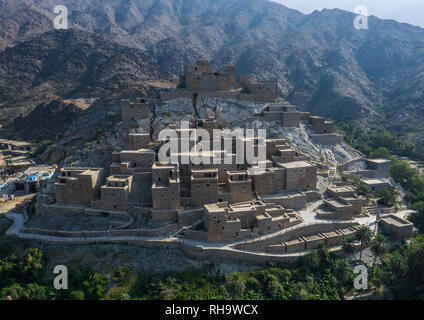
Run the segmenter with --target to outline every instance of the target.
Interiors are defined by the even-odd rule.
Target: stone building
[[[176,210],[180,210],[181,206],[180,190],[179,165],[164,165],[159,163],[155,163],[152,168],[152,218],[162,219],[164,215],[160,215],[161,210],[166,217],[175,217]]]
[[[326,121],[325,118],[317,116],[309,116],[309,123],[313,128],[316,134],[329,134],[334,133],[334,125],[331,121]]]
[[[18,141],[9,140],[5,139],[0,139],[0,150],[4,151],[17,152],[15,155],[27,155],[32,152],[32,144],[28,142]]]
[[[153,165],[155,161],[156,157],[154,150],[148,149],[140,149],[138,150],[125,150],[118,152],[114,152],[112,156],[112,163],[110,167],[110,174],[130,174],[146,172],[150,172]]]
[[[369,187],[372,193],[376,194],[386,189],[390,188],[391,184],[385,180],[381,179],[361,179],[362,182]]]
[[[391,165],[391,161],[386,159],[367,159],[367,163],[368,169],[373,171],[375,172],[374,176],[380,178],[390,178]]]
[[[228,171],[228,182],[227,184],[229,188],[230,194],[230,202],[233,203],[248,201],[250,201],[252,198],[251,180],[247,172],[248,171]]]
[[[145,99],[141,98],[136,102],[134,103],[127,99],[121,100],[121,118],[124,123],[132,123],[142,119],[148,119],[151,115],[150,108],[148,103]]]
[[[360,215],[362,212],[362,208],[363,202],[367,200],[357,195],[356,190],[353,186],[333,186],[327,188],[326,193],[328,198],[324,200],[324,204],[319,207],[316,211],[318,217],[325,219],[332,219],[349,220],[353,219],[355,215]]]
[[[278,79],[258,80],[254,75],[240,76],[240,83],[237,83],[235,66],[231,65],[225,65],[221,71],[213,71],[207,60],[198,60],[195,65],[189,65],[185,67],[184,80],[184,88],[171,90],[164,90],[160,92],[160,97],[162,101],[168,101],[179,98],[188,98],[194,101],[200,98],[209,97],[228,99],[232,99],[248,101],[271,102],[276,102],[278,98]]]
[[[351,205],[352,205],[352,215],[358,215],[362,213],[362,204],[367,200],[359,195],[358,197],[355,187],[351,186],[335,186],[327,188],[326,192],[329,197],[337,198],[342,201]]]
[[[365,159],[360,162],[358,166],[358,162],[353,166],[349,163],[343,164],[339,166],[341,170],[345,171],[346,174],[353,175],[360,178],[365,179],[386,179],[390,178],[391,161],[386,159]]]
[[[383,230],[383,232],[399,240],[412,238],[414,230],[414,225],[410,222],[395,215],[391,214],[391,215],[384,216],[380,219],[379,223]]]
[[[344,201],[339,198],[331,198],[327,200],[324,200],[324,204],[316,210],[318,217],[325,219],[353,220],[353,207],[351,204]]]
[[[100,188],[104,180],[104,169],[100,168],[81,168],[65,167],[60,170],[60,174],[58,178],[59,182],[55,183],[55,187],[56,203],[60,205],[81,205],[88,206],[93,201],[100,198]]]
[[[135,150],[144,149],[148,148],[150,141],[150,135],[147,133],[130,133],[129,136],[129,144],[128,146],[130,150]]]
[[[203,60],[199,60],[195,65],[189,65],[185,67],[185,88],[189,91],[227,91],[235,89],[236,81],[236,71],[234,66],[224,66],[222,71],[218,72],[213,71],[209,65],[208,61]]]
[[[133,176],[129,175],[115,175],[107,178],[106,181],[106,185],[101,187],[101,207],[103,210],[110,211],[116,210],[121,211],[126,211],[129,209],[128,204],[129,200],[129,196],[132,191]]]
[[[243,89],[242,93],[240,96],[241,100],[249,100],[267,102],[276,102],[278,98],[278,79],[274,78],[267,80],[258,80],[253,74],[248,76],[240,76],[240,84]]]
[[[34,161],[30,159],[30,155],[32,151],[32,147],[31,143],[20,141],[16,141],[4,139],[0,139],[0,163],[6,167],[6,172],[13,173],[22,172],[35,165]]]
[[[273,121],[280,121],[284,127],[299,127],[302,120],[307,120],[310,114],[307,112],[302,112],[298,111],[296,107],[291,105],[285,101],[280,103],[272,103],[267,106],[262,112],[266,120]]]
[[[304,161],[294,161],[296,162],[280,163],[276,165],[283,169],[284,174],[283,178],[285,183],[284,189],[291,191],[312,190],[316,189],[317,183],[317,170],[316,166],[308,162]]]
[[[231,205],[226,202],[208,204],[204,206],[203,223],[204,231],[195,231],[187,232],[188,237],[204,239],[209,242],[221,242],[234,241],[245,238],[249,238],[256,234],[260,235],[284,229],[301,222],[301,219],[295,211],[287,210],[282,207],[271,204],[266,204],[260,201],[248,201]]]
[[[191,188],[191,205],[195,207],[203,205],[207,203],[217,202],[218,192],[218,169],[204,169],[202,170],[191,170],[191,182],[190,180]]]

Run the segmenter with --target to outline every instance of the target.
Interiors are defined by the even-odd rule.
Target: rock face
[[[307,15],[267,0],[141,0],[115,1],[64,0],[60,3],[68,7],[71,30],[53,31],[52,10],[57,4],[52,0],[2,0],[0,4],[0,51],[0,108],[6,109],[1,113],[11,118],[40,103],[60,98],[96,96],[100,97],[129,88],[136,88],[147,80],[181,75],[185,64],[200,58],[211,60],[213,67],[220,68],[225,64],[236,64],[238,74],[255,74],[262,78],[276,77],[279,81],[280,95],[294,104],[302,107],[314,114],[340,121],[355,121],[365,128],[377,123],[424,146],[422,122],[424,115],[422,111],[424,66],[424,30],[410,25],[369,17],[369,30],[359,31],[353,28],[354,14],[340,10],[323,10]],[[16,109],[15,115],[10,109]]]
[[[3,108],[24,106],[28,107],[44,102],[62,98],[102,98],[117,92],[121,92],[127,88],[141,86],[149,79],[159,79],[166,74],[151,58],[138,50],[122,46],[102,36],[75,30],[58,30],[45,33],[0,53],[0,100],[5,102]]]
[[[230,100],[208,98],[198,104],[197,111],[201,118],[208,116],[215,117],[221,127],[234,129],[239,128],[266,129],[269,138],[284,138],[294,147],[299,150],[308,155],[313,159],[320,162],[326,162],[331,165],[346,163],[354,159],[364,157],[358,152],[350,148],[346,143],[342,142],[332,146],[322,145],[311,140],[303,124],[298,128],[283,127],[280,122],[274,121],[265,121],[259,117],[254,116],[263,108],[264,104],[260,103],[245,102]],[[195,112],[191,99],[177,99],[171,101],[156,109],[152,127],[154,128],[154,134],[155,140],[161,130],[171,124],[178,124],[182,121],[189,121],[195,117]]]
[[[6,130],[11,132],[25,140],[45,140],[50,139],[54,140],[57,135],[61,136],[64,132],[73,122],[79,120],[84,110],[72,103],[67,103],[56,100],[48,104],[43,103],[37,106],[31,113],[24,117],[18,117],[10,126],[6,127]]]

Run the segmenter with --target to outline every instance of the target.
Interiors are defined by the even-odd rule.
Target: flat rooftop
[[[351,207],[351,205],[349,204],[347,204],[337,199],[330,199],[325,201],[327,202],[327,203],[335,207],[340,208],[347,207]]]
[[[390,216],[385,216],[380,219],[383,220],[387,223],[397,226],[404,226],[411,225],[412,223],[406,220],[400,218],[394,215],[388,215]]]
[[[387,181],[380,179],[362,179],[362,182],[368,185],[374,185],[389,184]]]
[[[380,164],[385,163],[389,163],[392,161],[385,159],[367,159],[367,161]]]
[[[128,175],[114,175],[109,177],[106,179],[109,181],[126,181],[132,176]]]
[[[150,149],[141,148],[143,149],[135,150],[125,150],[121,151],[121,153],[134,154],[141,154],[146,153],[150,154],[153,153],[153,154],[155,153],[154,150]]]
[[[323,233],[324,236],[329,237],[334,237],[342,235],[340,234],[335,231],[329,231],[331,232],[327,232]]]
[[[216,168],[211,168],[207,169],[192,169],[191,172],[194,173],[217,173],[218,171],[218,169]]]
[[[304,240],[300,238],[299,238],[297,239],[296,239],[285,242],[286,245],[292,245],[302,243],[304,243]]]
[[[355,188],[352,186],[338,186],[334,187],[328,187],[327,189],[330,191],[334,193],[338,193],[353,192],[355,191]]]
[[[304,238],[309,241],[321,240],[324,239],[320,236],[316,234],[315,235],[305,236]]]
[[[295,161],[293,162],[283,163],[279,163],[279,167],[280,166],[287,169],[304,168],[310,168],[314,167],[311,163],[304,161]]]

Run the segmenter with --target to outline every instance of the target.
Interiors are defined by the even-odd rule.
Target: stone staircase
[[[378,213],[381,215],[391,214],[395,212],[394,208],[392,206],[391,208],[379,206],[377,205],[373,205],[364,208],[364,212],[369,215],[375,215]]]
[[[379,213],[380,208],[376,205],[372,205],[374,206],[369,206],[364,208],[365,213],[368,215],[376,215],[378,211]]]

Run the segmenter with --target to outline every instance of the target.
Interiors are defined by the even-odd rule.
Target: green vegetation
[[[52,287],[53,275],[47,267],[48,258],[40,249],[30,248],[21,255],[10,253],[0,258],[0,299],[35,300],[39,299],[60,300],[94,300],[103,299],[110,300],[151,299],[168,300],[207,299],[290,300],[296,299],[309,300],[341,300],[347,294],[355,294],[353,287],[353,267],[347,259],[338,257],[329,252],[324,244],[291,264],[270,264],[266,267],[255,271],[237,272],[230,275],[221,274],[212,263],[205,265],[200,269],[191,268],[181,272],[147,272],[136,273],[127,267],[120,267],[110,275],[98,273],[87,267],[81,266],[69,269],[69,290],[56,290]],[[388,286],[393,289],[396,297],[408,299],[423,298],[424,274],[424,236],[417,236],[410,245],[402,244],[388,252],[387,239],[379,235],[370,242],[372,251],[376,256],[373,262],[369,281],[370,289],[377,289],[382,286]],[[343,246],[353,254],[352,246],[346,244],[353,242],[349,239]],[[376,266],[377,256],[382,260],[382,265]]]
[[[372,129],[368,132],[351,123],[345,123],[338,126],[336,131],[344,135],[345,141],[350,145],[363,153],[368,157],[373,158],[377,158],[382,157],[386,158],[391,154],[395,154],[397,155],[420,159],[424,159],[424,151],[416,147],[413,143],[399,139],[397,136],[392,134],[384,128],[377,127]]]
[[[360,261],[362,261],[362,255],[364,247],[367,244],[371,241],[372,237],[372,232],[368,226],[361,226],[357,232],[355,236],[356,240],[360,241]]]
[[[47,268],[48,258],[40,249],[30,248],[18,250],[12,239],[0,237],[0,299],[70,299],[74,300],[91,299],[119,299],[123,300],[136,299],[270,299],[280,300],[301,299],[340,300],[347,294],[353,294],[353,267],[347,258],[338,257],[329,252],[324,243],[292,264],[270,264],[264,268],[253,271],[241,272],[225,275],[216,270],[215,265],[205,265],[200,269],[191,268],[181,272],[170,272],[160,273],[148,271],[137,273],[126,267],[120,267],[111,274],[103,274],[84,266],[69,268],[69,290],[56,290],[52,288],[54,274]],[[375,289],[384,286],[391,288],[396,298],[407,299],[424,299],[424,235],[419,235],[408,244],[402,243],[389,249],[387,238],[379,235],[373,239],[369,227],[361,227],[355,238],[360,242],[360,261],[364,247],[368,244],[375,257],[372,262],[369,282],[370,288]],[[392,138],[389,133],[372,131],[366,139],[364,135],[356,137],[354,133],[350,142],[359,144],[361,151],[372,157],[392,158],[392,178],[406,190],[408,199],[417,213],[409,217],[423,232],[424,228],[424,177],[406,162],[393,159],[392,153],[408,155],[416,149],[395,139],[386,145],[386,139]],[[380,202],[385,205],[393,205],[397,196],[397,190],[393,188],[379,194]],[[345,175],[342,177],[357,186],[360,194],[371,197],[370,189],[354,177]],[[355,251],[354,238],[348,238],[343,243],[343,250],[349,258]],[[382,259],[381,264],[377,264],[378,258]],[[385,142],[379,145],[376,141]]]
[[[0,299],[70,299],[74,300],[87,299],[95,300],[100,299],[161,299],[165,300],[174,299],[180,300],[191,299],[275,299],[279,300],[298,299],[324,299],[337,300],[342,298],[352,286],[353,272],[346,259],[341,259],[329,253],[324,245],[320,248],[301,258],[295,265],[270,265],[262,270],[226,275],[219,272],[213,272],[214,265],[206,265],[201,269],[188,269],[182,272],[169,272],[165,273],[145,272],[136,275],[128,268],[121,267],[111,275],[100,274],[86,267],[73,268],[69,270],[69,290],[56,290],[52,288],[53,279],[48,277],[46,271],[46,265],[47,259],[39,249],[29,249],[25,255],[10,254],[0,260]]]
[[[351,124],[344,124],[338,127],[338,131],[344,134],[346,142],[371,158],[386,158],[392,160],[391,169],[391,177],[404,188],[406,192],[406,200],[411,204],[411,208],[418,212],[409,217],[409,220],[415,224],[422,233],[424,230],[424,176],[421,175],[418,169],[412,168],[407,161],[398,160],[393,157],[393,154],[401,156],[424,159],[424,150],[418,150],[414,144],[400,140],[386,130],[382,129],[374,129],[366,133],[355,126]],[[394,187],[377,195],[380,197],[379,203],[389,206],[396,206],[396,202],[397,192]],[[343,178],[352,182],[358,189],[358,193],[369,197],[369,193],[366,186],[360,184],[359,179],[351,176],[342,176]]]
[[[390,287],[393,291],[397,299],[424,299],[424,293],[423,289],[424,285],[424,235],[419,235],[408,245],[404,244],[394,249],[383,257],[382,262],[382,266],[376,270],[374,280],[375,285],[379,285],[383,284]]]
[[[36,144],[35,142],[33,145],[33,149],[32,156],[35,157],[39,156],[40,155],[45,151],[52,145],[54,144],[54,142],[50,140],[44,140]]]
[[[383,189],[382,191],[378,193],[379,200],[378,201],[379,204],[389,207],[392,207],[396,205],[396,200],[399,194],[398,189],[392,186],[389,188]]]
[[[372,198],[372,191],[370,187],[361,181],[358,177],[351,175],[346,174],[342,172],[339,173],[343,180],[347,181],[354,186],[355,186],[358,194],[359,195],[365,196],[367,198]]]

